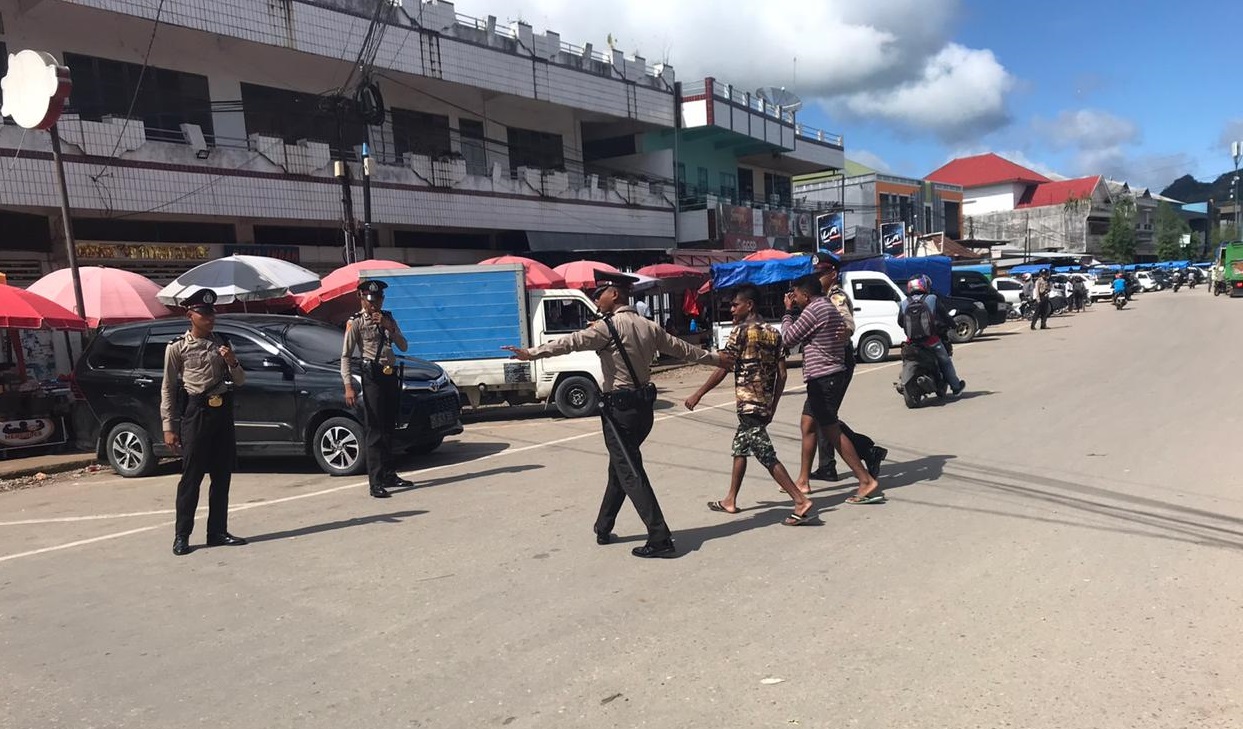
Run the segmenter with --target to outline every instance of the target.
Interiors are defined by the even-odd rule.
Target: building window
[[[772,173],[765,173],[765,188],[769,204],[781,207],[792,207],[792,183],[790,177]]]
[[[686,168],[685,163],[679,162],[676,166],[677,186],[679,199],[684,199],[687,197],[686,172]]]
[[[367,138],[367,129],[354,113],[342,112],[339,126],[340,139],[338,139],[338,116],[320,96],[252,84],[242,83],[241,90],[247,135],[259,134],[280,138],[287,144],[294,144],[303,139],[327,144],[351,157],[354,148],[363,144]]]
[[[554,170],[565,171],[564,145],[561,135],[550,133],[510,127],[508,131],[508,143],[511,172],[516,172],[521,166],[545,170]]]
[[[484,125],[481,121],[466,119],[459,119],[459,132],[462,154],[465,160],[468,174],[476,176],[489,176],[489,170]]]
[[[753,170],[744,168],[737,168],[738,193],[739,199],[742,204],[749,204],[754,202],[754,174]]]
[[[208,143],[215,144],[208,82],[205,76],[148,66],[144,72],[141,65],[70,53],[64,53],[64,64],[71,69],[73,86],[66,110],[90,121],[102,121],[104,116],[125,117],[133,104],[132,118],[141,120],[145,124],[147,140],[183,143],[185,139],[180,129],[180,124],[196,124],[201,128]]]
[[[737,202],[737,178],[733,173],[719,173],[720,193],[721,197],[735,203]]]
[[[698,198],[707,194],[709,187],[709,172],[707,168],[703,167],[697,167],[697,186],[695,191],[693,191],[693,197]]]
[[[449,117],[402,109],[393,108],[391,114],[392,127],[395,151],[399,160],[407,153],[426,156],[432,159],[443,159],[451,153]]]

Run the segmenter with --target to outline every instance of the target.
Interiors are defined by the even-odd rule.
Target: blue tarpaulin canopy
[[[761,261],[741,261],[713,264],[711,268],[712,274],[712,285],[714,289],[725,289],[746,284],[761,285],[776,284],[795,280],[812,272],[812,261],[810,256],[799,255],[784,259]]]
[[[1010,275],[1019,275],[1027,273],[1035,274],[1049,267],[1047,264],[1024,264],[1022,265],[1015,266],[1010,269]]]
[[[875,271],[886,275],[901,288],[905,289],[906,282],[919,275],[927,275],[932,281],[933,291],[947,295],[951,292],[951,279],[952,259],[946,256],[937,256],[906,258],[895,258],[886,256],[866,259],[851,262],[842,266],[843,272],[858,271]]]

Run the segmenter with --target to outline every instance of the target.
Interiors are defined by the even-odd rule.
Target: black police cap
[[[360,281],[357,289],[365,298],[370,299],[374,297],[383,296],[384,289],[387,289],[387,283],[383,281],[372,279]]]
[[[182,300],[182,306],[188,309],[201,310],[205,310],[209,311],[214,310],[214,304],[218,301],[218,296],[214,290],[208,288],[204,288],[196,291],[189,296]]]
[[[591,294],[591,299],[596,300],[607,289],[611,287],[619,287],[624,289],[628,289],[640,281],[638,278],[621,273],[605,271],[597,269],[594,274],[595,286]]]

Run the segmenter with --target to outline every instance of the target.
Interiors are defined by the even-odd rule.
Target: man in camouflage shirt
[[[778,458],[766,428],[775,412],[786,382],[785,352],[779,331],[761,320],[756,311],[760,291],[755,286],[745,285],[738,289],[730,305],[735,325],[724,350],[734,357],[736,405],[739,423],[733,442],[733,466],[728,495],[725,499],[708,503],[710,510],[732,514],[740,513],[736,502],[747,467],[747,455],[753,455],[795,502],[794,513],[782,523],[793,526],[811,523],[816,519],[814,503],[799,490]],[[729,370],[723,367],[717,369],[699,390],[685,401],[685,406],[693,411],[704,395],[723,381]]]

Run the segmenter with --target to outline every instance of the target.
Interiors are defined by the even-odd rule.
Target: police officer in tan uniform
[[[209,507],[206,542],[207,546],[235,546],[247,543],[227,532],[228,496],[236,454],[233,408],[233,389],[245,383],[245,373],[226,340],[214,333],[214,307],[217,297],[212,289],[201,289],[182,301],[191,326],[184,336],[167,345],[165,356],[160,409],[165,443],[174,453],[181,452],[182,474],[177,487],[174,554],[180,556],[190,553],[189,538],[192,531],[203,476],[210,473]],[[179,415],[177,411],[180,403],[185,404]]]
[[[838,481],[834,451],[816,426],[810,412],[805,408],[800,424],[803,432],[803,447],[799,486],[809,490],[809,478],[831,481]],[[845,320],[852,336],[855,329],[853,314],[853,305],[840,280],[840,259],[830,252],[820,251],[813,256],[813,267],[818,275],[826,295]],[[887,449],[877,446],[873,440],[867,436],[853,431],[845,422],[840,421],[842,432],[849,438],[873,478],[878,477],[881,464],[888,455]],[[852,378],[856,362],[852,342],[848,341],[846,346],[847,386]],[[819,466],[815,471],[811,471],[812,459],[819,452]],[[814,445],[809,440],[814,433],[815,438]]]
[[[414,484],[399,477],[391,466],[391,437],[395,427],[401,392],[401,370],[392,347],[406,351],[408,344],[390,312],[382,310],[386,283],[378,280],[362,280],[357,287],[362,309],[347,321],[340,366],[347,404],[353,408],[358,399],[353,384],[351,366],[356,349],[361,354],[365,440],[365,449],[371,497],[389,498],[388,488],[410,488]]]
[[[598,545],[610,544],[616,517],[628,496],[649,531],[646,544],[631,551],[633,555],[643,558],[669,558],[678,555],[642,461],[641,446],[653,427],[656,388],[650,381],[652,359],[657,352],[690,362],[732,368],[732,358],[709,353],[667,333],[656,323],[643,317],[627,303],[635,277],[596,270],[596,286],[591,297],[604,317],[587,328],[532,349],[506,347],[518,360],[527,361],[581,351],[595,351],[600,358],[604,379],[601,415],[604,439],[609,455],[608,483],[594,528]]]

